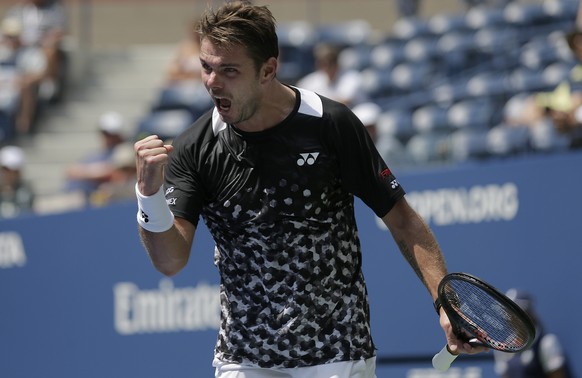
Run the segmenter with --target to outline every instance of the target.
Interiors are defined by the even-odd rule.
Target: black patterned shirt
[[[303,367],[332,362],[366,359],[376,355],[370,331],[368,298],[361,266],[362,257],[354,213],[354,195],[358,196],[380,217],[385,215],[405,193],[378,153],[366,130],[354,114],[345,106],[306,90],[294,88],[297,98],[295,109],[282,123],[264,131],[248,133],[222,122],[217,113],[211,110],[176,140],[166,172],[166,198],[175,216],[184,218],[196,225],[201,215],[216,243],[215,263],[220,273],[221,325],[215,350],[215,357],[223,361],[265,367]]]

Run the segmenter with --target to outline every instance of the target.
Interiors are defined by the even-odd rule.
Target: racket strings
[[[465,325],[464,329],[479,339],[493,346],[507,351],[520,350],[527,344],[531,336],[528,326],[515,312],[510,306],[505,305],[486,291],[468,282],[454,280],[448,282],[444,291],[452,308],[461,319]]]

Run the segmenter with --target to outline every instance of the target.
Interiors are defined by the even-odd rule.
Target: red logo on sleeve
[[[380,174],[381,177],[384,178],[388,178],[392,173],[389,168],[387,168],[383,170]]]

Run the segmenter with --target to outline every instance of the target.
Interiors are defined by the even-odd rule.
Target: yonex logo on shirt
[[[312,153],[302,153],[297,161],[297,166],[302,166],[306,164],[309,165],[313,165],[315,162],[319,154],[319,152],[314,152]]]

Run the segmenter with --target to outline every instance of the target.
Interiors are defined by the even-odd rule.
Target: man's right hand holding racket
[[[440,316],[440,322],[447,336],[447,345],[433,357],[433,367],[441,371],[445,371],[460,353],[476,353],[491,348],[505,352],[518,352],[528,348],[535,339],[535,326],[527,314],[520,307],[491,285],[471,275],[464,273],[450,273],[444,277],[438,287],[438,296],[435,302],[435,306]]]
[[[402,198],[394,206],[382,219],[386,225],[404,257],[428,290],[435,300],[439,295],[439,286],[446,274],[447,269],[444,258],[437,241],[429,227],[419,214],[408,204],[406,198]],[[449,318],[449,314],[438,307],[437,312],[440,317],[440,324],[445,333],[448,349],[453,355],[464,354],[475,354],[488,350],[487,346],[471,344],[462,332],[457,332]]]
[[[444,310],[439,307],[438,312],[439,310],[440,324],[445,333],[447,343],[445,347],[451,355],[456,357],[461,354],[475,354],[487,351],[489,350],[489,348],[481,344],[470,341],[470,336],[466,334],[457,335],[457,334],[448,316]]]
[[[447,275],[447,270],[444,257],[436,239],[429,227],[422,217],[410,206],[405,197],[402,197],[382,219],[389,230],[401,253],[428,290],[434,300],[440,297],[441,284]],[[467,338],[463,338],[464,333],[458,331],[451,320],[449,313],[444,311],[446,308],[443,303],[443,310],[440,305],[436,306],[440,319],[440,324],[445,333],[448,349],[452,355],[467,354],[474,354],[489,350],[485,345],[472,345]]]

